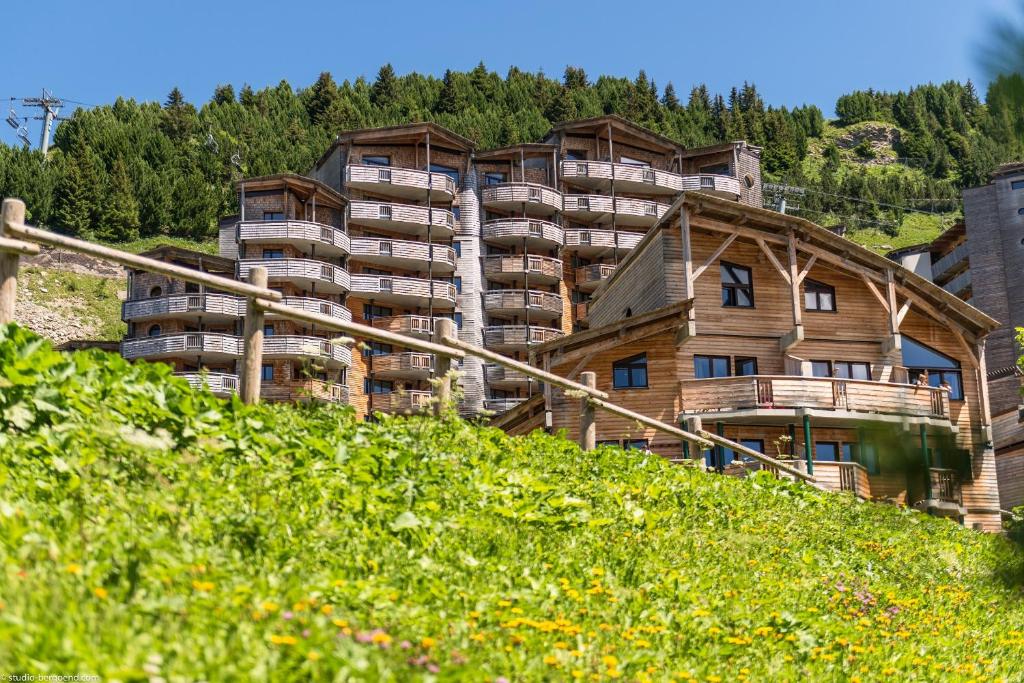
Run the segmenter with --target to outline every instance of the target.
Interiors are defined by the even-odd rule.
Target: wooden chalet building
[[[955,518],[978,529],[999,530],[1000,512],[985,376],[984,336],[998,325],[993,319],[912,272],[809,221],[703,193],[683,194],[595,292],[589,307],[589,329],[532,348],[533,363],[570,379],[592,370],[612,402],[669,423],[703,427],[771,456],[792,458],[828,488],[851,491],[863,498],[884,499]],[[650,450],[670,458],[702,458],[709,467],[741,473],[756,466],[720,447],[699,454],[665,434],[598,411],[597,441]],[[495,420],[514,434],[542,426],[578,437],[579,401],[550,388]]]

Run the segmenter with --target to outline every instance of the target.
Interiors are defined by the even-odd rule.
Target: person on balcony
[[[916,384],[920,387],[929,387],[929,377],[927,371],[921,371],[918,376]]]

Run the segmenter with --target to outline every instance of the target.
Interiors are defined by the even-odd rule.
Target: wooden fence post
[[[451,369],[451,356],[438,354],[435,357],[435,376],[438,381],[436,391],[434,410],[435,415],[442,416],[449,407],[452,401],[452,379],[448,376]],[[447,318],[439,318],[433,321],[434,330],[432,342],[443,345],[446,338],[454,338],[457,334],[455,322]]]
[[[580,440],[581,448],[585,451],[589,451],[595,449],[596,445],[596,435],[595,408],[590,402],[590,397],[585,396],[580,399]],[[580,373],[580,379],[582,384],[590,389],[596,389],[596,373],[589,371]]]
[[[264,311],[258,304],[255,297],[248,297],[244,325],[243,369],[240,390],[242,400],[246,403],[254,404],[259,402],[261,385],[264,327]],[[248,278],[250,284],[263,288],[267,288],[268,276],[267,269],[262,266],[250,268]]]
[[[0,325],[13,322],[15,318],[17,275],[19,266],[20,255],[12,251],[0,251]],[[24,224],[26,208],[24,202],[17,199],[9,198],[3,200],[2,207],[0,211],[0,237],[6,237],[11,236],[6,226],[10,223]]]

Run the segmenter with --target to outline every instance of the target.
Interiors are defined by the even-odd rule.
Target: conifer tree
[[[136,198],[126,164],[122,158],[117,158],[114,162],[109,175],[109,187],[105,201],[101,204],[99,212],[99,223],[95,232],[96,236],[107,241],[130,241],[139,237],[140,220],[139,215],[139,203]]]
[[[372,87],[370,97],[370,101],[375,107],[386,108],[395,103],[397,90],[397,79],[393,68],[391,64],[387,62],[378,72],[377,78]]]

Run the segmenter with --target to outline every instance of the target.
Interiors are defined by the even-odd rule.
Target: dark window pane
[[[850,378],[850,364],[845,362],[836,362],[834,365],[834,376],[838,378],[846,379]]]
[[[865,363],[853,363],[851,367],[851,375],[852,379],[863,380],[871,380],[870,366]]]
[[[836,461],[838,453],[838,445],[833,442],[815,442],[815,459],[823,461]]]
[[[923,344],[903,335],[902,352],[903,365],[909,368],[959,369],[960,364],[956,361]]]
[[[704,356],[694,356],[694,365],[695,377],[699,379],[707,378],[711,378],[711,359]]]
[[[855,461],[853,444],[847,443],[842,443],[842,456],[841,458],[843,462],[853,462]]]
[[[381,166],[390,166],[390,158],[387,156],[370,155],[372,156],[362,156],[362,162],[364,165]]]
[[[742,376],[757,375],[757,363],[756,358],[737,358],[735,362],[735,374],[738,376]]]
[[[629,373],[628,368],[622,367],[616,367],[613,371],[613,381],[615,387],[619,387],[628,386],[629,378]]]
[[[713,377],[725,377],[729,376],[729,358],[716,358],[713,359]]]
[[[745,289],[736,289],[736,305],[742,307],[750,307],[754,304],[749,290]]]
[[[812,361],[811,364],[812,372],[812,376],[817,377],[829,377],[832,375],[831,368],[831,363],[827,361]]]

